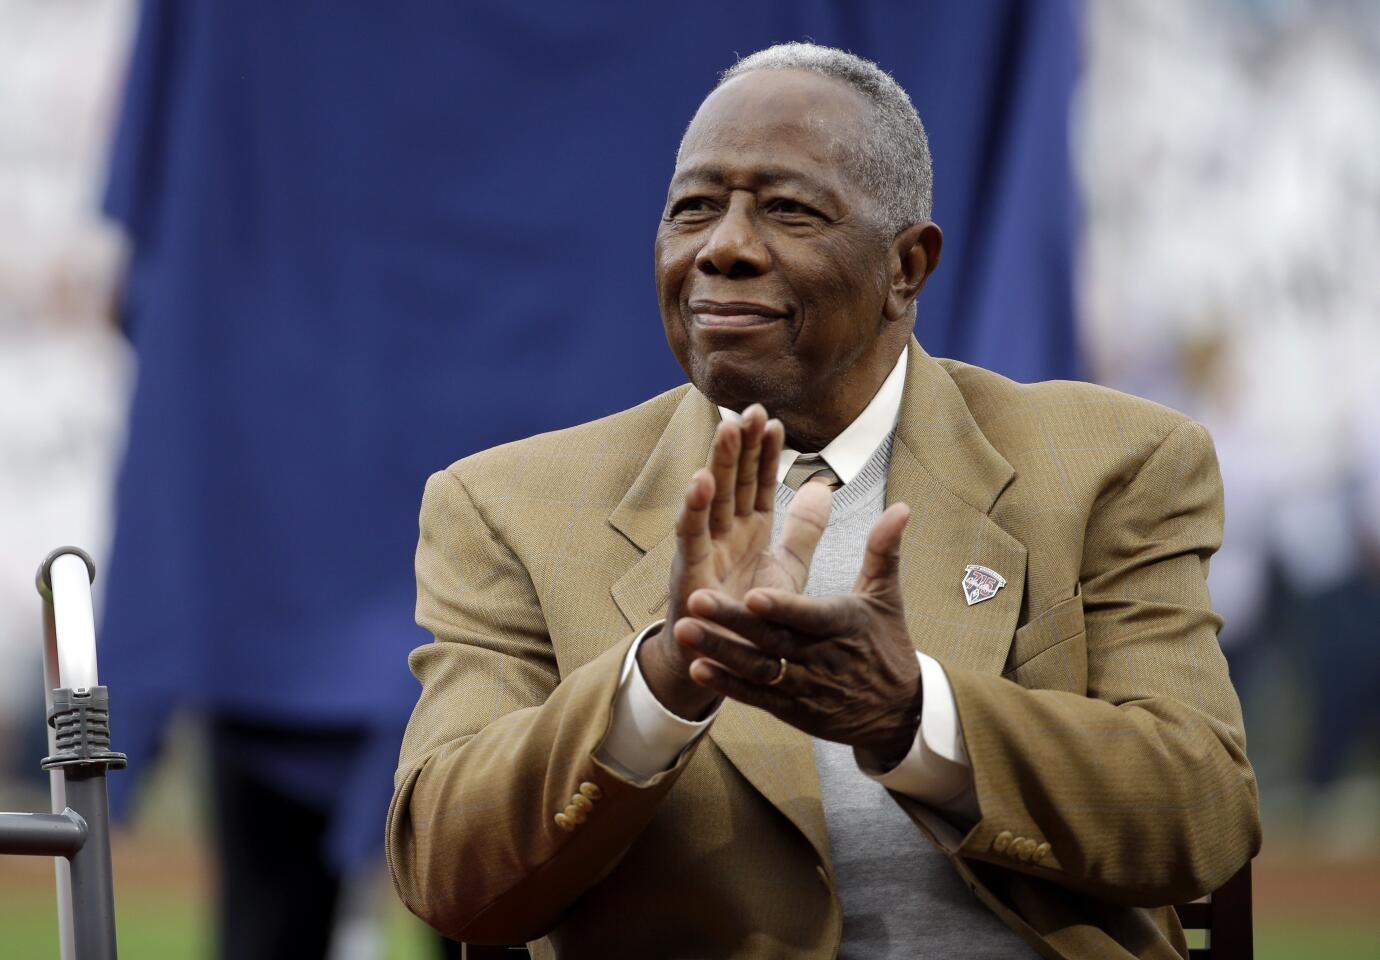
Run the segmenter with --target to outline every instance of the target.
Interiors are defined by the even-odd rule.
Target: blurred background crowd
[[[873,57],[909,90],[930,132],[946,258],[918,308],[924,347],[1025,379],[1083,377],[1169,404],[1207,424],[1217,444],[1227,495],[1227,530],[1209,578],[1261,785],[1267,843],[1255,871],[1260,956],[1380,956],[1380,366],[1380,4],[1364,0],[984,0],[978,3],[710,2],[687,12],[648,4],[277,4],[262,0],[0,0],[0,809],[43,808],[40,634],[33,568],[54,545],[77,543],[97,558],[102,678],[111,688],[115,747],[131,753],[131,770],[112,775],[121,942],[129,956],[210,956],[277,924],[319,925],[334,959],[439,956],[444,951],[394,906],[381,875],[382,814],[402,724],[416,692],[405,653],[427,638],[412,624],[411,548],[425,475],[472,451],[625,408],[681,380],[663,344],[651,281],[651,241],[679,135],[718,69],[772,41],[809,38]],[[50,956],[56,939],[48,865],[0,859],[0,956]],[[264,904],[240,887],[265,877],[315,897]]]

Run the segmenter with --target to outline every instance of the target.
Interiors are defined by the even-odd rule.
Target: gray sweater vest
[[[851,747],[817,739],[814,746],[835,877],[844,916],[840,960],[951,960],[955,958],[1025,958],[1035,956],[1030,948],[973,895],[944,857],[925,838],[884,787],[860,772]],[[835,492],[829,522],[816,551],[805,593],[816,597],[851,592],[861,565],[867,535],[884,508],[886,473],[895,436],[886,439],[855,478]],[[777,538],[794,492],[784,486],[778,486],[773,539]]]

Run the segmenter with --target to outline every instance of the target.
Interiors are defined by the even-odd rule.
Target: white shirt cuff
[[[630,781],[642,783],[673,767],[683,751],[706,731],[722,707],[722,701],[707,718],[699,721],[684,720],[663,706],[649,688],[637,661],[637,655],[643,641],[659,629],[665,621],[657,621],[646,628],[633,642],[624,660],[607,733],[595,753],[597,759],[625,775]]]
[[[921,675],[923,701],[920,726],[910,750],[897,765],[888,770],[881,770],[872,757],[855,750],[855,758],[863,772],[889,789],[921,801],[937,808],[975,821],[980,818],[973,787],[972,773],[952,689],[941,665],[931,656],[917,652]]]

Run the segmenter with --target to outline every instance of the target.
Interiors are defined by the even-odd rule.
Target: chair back
[[[1206,946],[1190,948],[1190,960],[1250,960],[1253,956],[1253,935],[1250,866],[1249,862],[1224,885],[1202,900],[1174,905],[1180,921],[1186,930],[1202,930],[1206,932]]]

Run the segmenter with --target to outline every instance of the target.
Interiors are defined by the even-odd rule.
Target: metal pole
[[[82,818],[69,809],[60,814],[0,813],[0,853],[11,855],[22,855],[68,857],[80,850],[87,834],[87,827]]]
[[[51,586],[45,575],[50,563],[45,560],[38,579],[38,588],[41,596],[44,632],[44,700],[45,716],[51,712],[53,705],[53,690],[60,687],[56,623]],[[66,858],[59,856],[54,860],[59,951],[60,960],[75,960],[70,865]],[[61,770],[53,769],[49,771],[50,783],[50,809],[56,814],[67,808],[65,787],[66,781]],[[51,725],[46,725],[49,756],[57,753],[56,732]]]
[[[52,814],[0,813],[0,853],[55,857],[60,954],[63,960],[115,960],[117,954],[106,776],[107,769],[125,767],[126,755],[110,750],[109,691],[98,684],[91,589],[95,569],[88,555],[76,548],[66,547],[52,552],[39,568],[36,585],[43,600],[45,698],[49,729],[49,754],[41,763],[49,771],[53,806]]]
[[[50,772],[55,810],[82,824],[84,840],[57,862],[59,936],[62,960],[116,960],[113,874],[110,851],[106,769],[125,765],[124,755],[110,751],[107,691],[98,684],[91,585],[96,571],[88,554],[76,548],[66,547],[53,551],[40,567],[36,584],[43,599],[45,635],[45,698],[48,708],[50,753],[43,764]]]
[[[116,942],[114,904],[105,767],[99,764],[64,767],[68,801],[72,811],[87,824],[87,840],[70,858],[71,888],[76,956],[83,960],[116,960]]]

